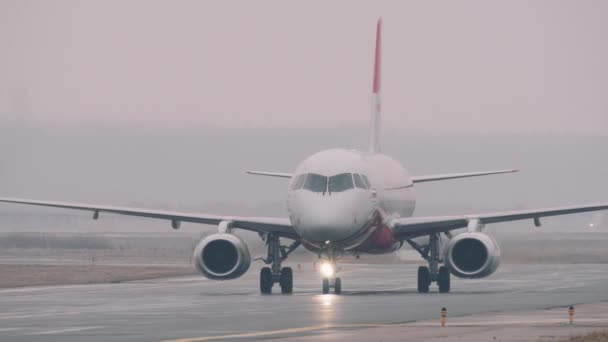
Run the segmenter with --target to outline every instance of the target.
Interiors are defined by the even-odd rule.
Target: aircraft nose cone
[[[317,242],[336,241],[347,237],[348,232],[352,229],[351,225],[345,220],[345,217],[323,210],[313,211],[311,210],[301,217],[300,222],[300,226],[302,233],[308,240]]]
[[[300,214],[297,228],[300,233],[306,240],[319,243],[332,242],[343,240],[355,234],[366,222],[370,212],[368,203],[361,200],[361,196],[355,196],[358,194],[340,193],[330,195],[310,194],[312,195],[300,202],[299,209]]]

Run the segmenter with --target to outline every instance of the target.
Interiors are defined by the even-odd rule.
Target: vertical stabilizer
[[[374,68],[373,91],[370,125],[370,152],[377,153],[381,151],[380,143],[381,109],[381,101],[380,97],[381,85],[381,33],[382,19],[379,17],[377,24],[376,39]]]

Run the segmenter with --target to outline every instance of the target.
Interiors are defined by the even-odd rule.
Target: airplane
[[[484,225],[520,220],[532,220],[535,226],[540,226],[542,217],[603,210],[608,209],[608,202],[550,208],[444,216],[418,217],[413,216],[415,205],[414,187],[421,183],[461,178],[518,172],[514,169],[490,171],[411,176],[399,161],[381,152],[380,137],[381,102],[381,31],[382,19],[377,19],[369,151],[330,149],[313,154],[301,162],[292,173],[257,171],[248,171],[249,174],[289,179],[286,204],[288,217],[252,217],[230,216],[89,204],[10,198],[0,198],[0,202],[15,203],[90,211],[97,220],[100,213],[129,215],[170,221],[172,228],[179,229],[182,222],[217,225],[217,233],[206,236],[194,248],[193,266],[205,277],[216,280],[236,279],[249,270],[252,259],[245,241],[233,232],[238,229],[257,232],[267,247],[266,257],[262,259],[268,266],[261,268],[259,276],[259,289],[262,294],[271,294],[273,285],[278,283],[283,294],[293,293],[293,270],[289,267],[282,267],[282,263],[300,245],[317,255],[323,262],[320,268],[322,275],[322,294],[328,294],[332,288],[335,294],[342,293],[342,284],[337,263],[343,256],[352,255],[393,253],[406,243],[419,253],[429,266],[419,266],[417,276],[417,291],[426,294],[432,283],[437,283],[439,293],[450,292],[450,275],[462,278],[484,278],[496,271],[500,262],[500,249],[495,239],[483,232]],[[453,230],[467,229],[454,236]]]

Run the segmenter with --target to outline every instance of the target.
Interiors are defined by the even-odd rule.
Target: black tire
[[[279,285],[280,283],[281,291],[284,294],[291,294],[293,290],[293,272],[291,267],[284,267],[281,271]]]
[[[438,280],[439,292],[442,293],[448,293],[450,290],[450,273],[447,267],[443,266],[439,267]]]
[[[322,290],[323,294],[328,294],[329,292],[329,280],[328,278],[324,278],[322,284]]]
[[[428,267],[424,266],[420,266],[418,269],[418,292],[421,293],[427,293],[429,292],[430,278],[430,272]]]
[[[340,278],[336,278],[334,284],[334,291],[336,295],[340,295],[341,293],[341,280]]]
[[[260,272],[260,292],[263,294],[270,294],[272,290],[273,282],[272,273],[270,268],[268,267],[263,267]]]

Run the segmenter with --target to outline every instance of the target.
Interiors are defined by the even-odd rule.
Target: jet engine
[[[250,254],[246,243],[239,237],[232,234],[227,233],[223,234],[214,234],[206,237],[200,241],[194,250],[193,264],[201,274],[210,279],[223,280],[238,278],[246,272],[250,266],[251,262]]]
[[[500,250],[495,240],[491,237],[485,234],[477,232],[466,232],[456,236],[449,241],[445,250],[444,260],[446,265],[452,274],[461,278],[481,278],[486,277],[495,272],[499,265],[500,261]]]

